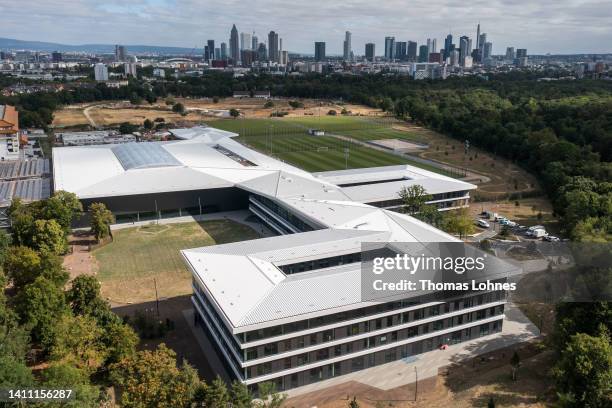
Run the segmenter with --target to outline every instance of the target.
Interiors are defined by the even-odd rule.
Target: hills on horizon
[[[62,52],[112,53],[115,53],[115,44],[92,44],[70,45],[58,43],[38,41],[21,40],[8,38],[0,38],[0,50],[25,50],[51,52],[55,51]],[[189,54],[200,55],[202,50],[199,48],[191,48],[164,46],[146,45],[132,45],[120,44],[125,46],[130,53],[143,53],[173,55],[182,55]]]

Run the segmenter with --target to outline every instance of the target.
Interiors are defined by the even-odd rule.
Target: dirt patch
[[[80,275],[96,275],[99,269],[96,261],[89,250],[89,246],[95,244],[96,242],[95,238],[87,232],[77,232],[69,236],[70,253],[64,257],[63,264],[64,268],[68,271],[71,280]]]

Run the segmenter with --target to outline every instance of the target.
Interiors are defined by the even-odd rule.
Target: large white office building
[[[274,381],[280,390],[292,388],[418,354],[445,344],[452,344],[501,331],[504,315],[505,291],[454,294],[437,292],[424,294],[418,298],[386,298],[376,302],[363,300],[360,291],[362,248],[363,243],[384,243],[392,248],[394,242],[459,242],[455,238],[409,216],[390,210],[398,206],[398,192],[402,187],[421,184],[441,209],[467,206],[472,184],[409,166],[398,166],[317,173],[309,173],[255,151],[233,140],[234,134],[216,129],[199,127],[171,131],[180,140],[155,143],[62,147],[53,149],[54,188],[75,192],[86,206],[93,201],[105,202],[117,216],[133,220],[184,214],[247,208],[279,236],[181,251],[193,275],[193,302],[196,319],[223,357],[230,373],[253,388],[262,381]]]

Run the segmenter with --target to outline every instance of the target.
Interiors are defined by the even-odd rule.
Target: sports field
[[[118,230],[113,233],[115,241],[94,251],[93,256],[97,262],[98,278],[102,283],[102,294],[115,303],[138,303],[155,300],[155,283],[159,298],[183,295],[191,292],[190,283],[192,279],[179,251],[184,249],[226,243],[257,238],[259,235],[249,227],[230,220],[213,220],[209,221],[154,225],[149,225]]]
[[[395,138],[411,139],[411,133],[391,128],[393,122],[385,118],[341,116],[323,116],[321,117],[294,117],[290,118],[218,120],[209,122],[211,126],[239,133],[239,141],[258,150],[309,171],[323,171],[405,164],[423,166],[404,157],[371,148],[355,142],[329,135],[345,136],[359,140],[371,140]],[[326,136],[311,136],[306,131],[311,128],[322,129],[326,131]],[[428,170],[439,171],[428,166]]]

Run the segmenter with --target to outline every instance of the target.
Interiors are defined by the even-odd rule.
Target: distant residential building
[[[419,52],[418,61],[422,63],[426,63],[428,60],[428,49],[427,45],[421,45],[419,48]]]
[[[125,63],[124,66],[124,72],[126,76],[131,76],[135,78],[137,77],[137,65],[134,63]]]
[[[19,115],[14,106],[6,105],[0,105],[0,160],[15,160],[19,158]]]
[[[234,91],[233,93],[233,97],[236,98],[247,98],[251,97],[251,93],[248,91]]]
[[[96,81],[108,81],[109,78],[107,66],[101,63],[99,63],[94,65],[94,77]]]
[[[315,42],[315,61],[324,61],[326,57],[325,52],[325,46],[326,46],[325,42]]]
[[[367,61],[373,62],[375,58],[375,44],[373,43],[366,43],[365,46],[365,57]]]
[[[57,63],[62,62],[63,57],[61,52],[58,52],[56,51],[52,53],[52,61],[53,63]]]
[[[516,52],[516,58],[522,58],[527,57],[527,49],[517,49]]]
[[[115,60],[118,62],[125,62],[127,59],[127,51],[125,46],[121,45],[116,45],[115,48]]]
[[[229,49],[230,54],[229,56],[235,65],[236,64],[238,63],[240,57],[239,52],[239,45],[238,32],[236,28],[235,23],[232,27],[230,34],[230,42],[229,46],[230,50]]]
[[[279,57],[279,35],[273,31],[270,31],[268,35],[268,57],[269,61],[276,62],[278,61]]]
[[[412,62],[416,62],[417,60],[417,43],[413,41],[408,41],[407,48],[407,59]]]
[[[269,99],[271,95],[270,92],[271,91],[254,91],[253,96],[255,98],[265,99]]]
[[[345,39],[343,45],[343,57],[345,61],[349,61],[351,60],[352,48],[351,39],[352,35],[351,32],[347,31],[345,33]]]
[[[289,55],[288,51],[284,50],[280,52],[280,64],[282,65],[286,65],[289,63],[289,59],[288,55]]]
[[[384,56],[387,61],[392,61],[395,57],[395,37],[385,37],[385,52]]]

